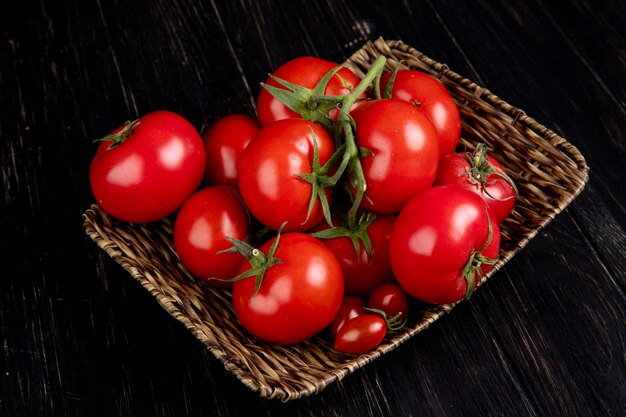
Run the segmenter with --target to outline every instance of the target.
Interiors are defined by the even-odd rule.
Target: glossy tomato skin
[[[362,201],[361,206],[366,209],[381,214],[397,213],[407,201],[416,193],[431,186],[435,178],[439,153],[437,133],[435,128],[424,112],[415,106],[405,101],[395,99],[371,100],[350,112],[356,123],[356,138],[358,146],[369,150],[373,154],[362,157],[362,165],[367,184],[366,197]]]
[[[330,333],[334,336],[336,336],[338,332],[345,323],[356,317],[366,313],[365,306],[365,302],[362,298],[357,296],[348,295],[344,297],[339,310],[331,322],[329,326]]]
[[[471,182],[469,172],[471,165],[464,153],[452,153],[444,156],[440,159],[437,174],[434,185],[451,185],[460,187],[471,191],[482,197],[491,209],[497,223],[501,223],[512,211],[515,203],[516,192],[508,181],[499,176],[492,174],[487,176],[484,188],[479,184]],[[505,172],[503,167],[493,158],[487,154],[487,159],[490,164],[503,172]]]
[[[238,176],[237,163],[240,156],[245,148],[258,131],[260,127],[257,121],[251,117],[240,114],[233,114],[224,117],[215,122],[203,135],[203,139],[206,157],[205,182],[209,185],[217,185],[222,184],[238,186]]]
[[[338,311],[343,297],[343,279],[340,266],[330,251],[316,239],[308,235],[300,233],[288,233],[281,235],[275,256],[283,262],[273,266],[266,271],[258,293],[252,297],[255,287],[255,277],[247,278],[234,283],[232,293],[234,310],[243,327],[252,334],[267,342],[281,345],[298,343],[316,334],[328,326]],[[267,254],[274,238],[260,248],[263,253]],[[239,271],[241,273],[249,269],[251,265],[246,261]]]
[[[371,257],[367,252],[363,244],[359,245],[359,253],[358,257],[353,244],[349,237],[339,237],[328,239],[321,239],[321,242],[331,250],[339,261],[343,272],[346,294],[366,297],[378,286],[384,283],[395,281],[389,258],[389,240],[396,217],[395,215],[379,215],[367,228],[371,246]],[[323,222],[318,229],[327,229],[327,225]],[[338,220],[333,222],[338,225]]]
[[[373,309],[382,311],[386,314],[388,318],[398,317],[394,321],[399,324],[406,320],[409,310],[409,298],[407,293],[398,285],[394,283],[387,283],[381,285],[374,289],[368,298],[367,307]]]
[[[335,349],[343,352],[357,355],[368,352],[378,346],[384,338],[387,332],[387,323],[383,318],[377,315],[369,314],[364,314],[350,320],[342,326],[336,336],[334,346]]]
[[[102,141],[92,161],[89,174],[92,191],[98,204],[107,212],[118,219],[130,222],[143,223],[157,221],[176,211],[191,194],[196,190],[202,181],[205,164],[205,155],[201,137],[193,126],[184,118],[174,113],[166,111],[157,111],[141,117],[131,135],[123,143],[108,149],[112,142]],[[121,131],[122,127],[113,132]]]
[[[463,270],[473,252],[481,250],[488,241],[490,221],[492,230],[491,241],[481,254],[490,259],[497,259],[500,241],[500,234],[498,225],[486,204],[476,193],[454,186],[437,186],[419,193],[405,206],[399,215],[393,230],[390,242],[390,256],[392,267],[398,282],[409,294],[418,299],[432,304],[453,303],[465,297],[467,285],[463,277]],[[482,263],[481,268],[483,274],[492,268],[489,264]],[[475,286],[480,280],[480,275],[475,278]]]
[[[425,112],[433,123],[438,133],[439,147],[439,154],[443,155],[454,152],[460,138],[461,123],[459,109],[444,85],[437,79],[425,73],[414,70],[401,70],[397,72],[391,94],[392,97],[416,104]],[[381,90],[385,90],[392,73],[384,73],[381,78]]]
[[[279,229],[283,222],[288,222],[282,230],[286,232],[307,230],[321,221],[323,217],[322,205],[317,200],[308,221],[307,216],[312,189],[311,184],[295,175],[300,174],[311,174],[314,153],[313,136],[314,134],[318,149],[321,166],[331,157],[335,149],[333,141],[325,130],[318,124],[300,119],[284,119],[276,122],[261,129],[247,147],[241,156],[239,162],[239,188],[243,198],[251,213],[263,224],[275,230]]]
[[[225,185],[208,187],[194,193],[185,203],[177,215],[174,226],[174,242],[176,251],[181,261],[193,275],[202,279],[215,286],[228,287],[232,285],[228,282],[222,281],[235,277],[245,258],[237,252],[217,253],[233,246],[227,237],[243,240],[247,237],[249,229],[249,217],[243,202],[234,187]]]
[[[323,77],[327,73],[339,65],[316,57],[298,57],[287,62],[273,72],[273,76],[307,88],[313,88]],[[265,88],[261,88],[257,108],[258,118],[262,126],[266,126],[278,120],[293,118],[301,118],[301,116],[290,109],[269,93]],[[325,90],[325,95],[347,95],[361,80],[350,70],[344,67],[330,80]],[[266,84],[276,87],[285,88],[269,77]]]

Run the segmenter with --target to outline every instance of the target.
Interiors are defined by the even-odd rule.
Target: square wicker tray
[[[244,384],[263,397],[289,401],[316,393],[406,341],[452,309],[455,305],[425,306],[419,311],[413,311],[406,327],[400,331],[390,333],[377,349],[361,356],[353,356],[334,351],[331,337],[325,332],[300,344],[282,347],[266,344],[247,334],[238,323],[230,303],[230,291],[212,288],[193,278],[180,262],[175,253],[172,240],[172,219],[148,225],[123,223],[110,217],[95,205],[83,215],[85,231],[102,249],[121,265],[154,296],[161,306],[185,326]],[[381,54],[387,57],[389,70],[402,61],[405,66],[438,76],[448,89],[460,108],[462,119],[462,136],[459,149],[472,150],[477,142],[487,143],[491,155],[498,159],[518,185],[520,194],[514,213],[501,225],[502,239],[499,262],[483,280],[482,284],[519,251],[581,192],[588,178],[588,168],[580,152],[564,139],[485,89],[466,79],[400,41],[378,40],[365,45],[350,57],[346,64],[361,77],[376,57]]]

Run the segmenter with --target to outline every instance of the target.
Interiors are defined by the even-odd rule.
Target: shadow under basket
[[[326,331],[304,342],[289,346],[276,346],[264,343],[250,335],[240,326],[232,308],[230,290],[214,288],[193,277],[180,262],[174,250],[172,218],[146,225],[125,223],[112,218],[94,204],[83,216],[86,232],[103,250],[123,267],[153,295],[162,307],[186,327],[244,384],[262,397],[289,401],[317,393],[329,384],[342,378],[401,344],[425,329],[453,308],[454,304],[433,306],[420,304],[403,330],[389,333],[379,348],[359,356],[349,355],[334,350],[332,337]],[[439,78],[449,91],[459,107],[462,119],[461,141],[457,150],[473,150],[478,143],[486,143],[491,155],[499,161],[518,186],[520,194],[513,213],[501,224],[502,239],[499,262],[483,279],[481,285],[519,251],[581,192],[588,178],[588,168],[580,152],[564,139],[496,96],[400,41],[378,40],[365,45],[350,57],[346,64],[361,78],[375,58],[382,54],[388,58],[386,70],[390,70],[400,63],[407,68],[423,71]]]

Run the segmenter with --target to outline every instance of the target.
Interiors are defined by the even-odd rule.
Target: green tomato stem
[[[359,96],[363,94],[372,84],[376,78],[381,75],[387,59],[383,56],[379,56],[372,64],[369,70],[361,81],[351,93],[343,97],[342,104],[342,109],[348,109],[348,111],[357,100]]]
[[[106,149],[109,150],[120,145],[131,136],[133,131],[140,123],[138,119],[133,121],[126,121],[123,127],[120,131],[116,133],[110,134],[102,138],[94,140],[93,143],[100,142],[112,142]]]
[[[310,107],[314,107],[314,105],[322,102],[341,103],[345,97],[344,95],[334,95],[336,96],[328,95],[311,95],[308,100],[308,103]]]
[[[346,145],[346,154],[349,161],[349,170],[351,177],[348,181],[353,181],[356,189],[356,194],[352,206],[349,211],[348,216],[348,228],[355,228],[357,220],[356,214],[366,190],[366,182],[362,166],[360,161],[359,154],[354,135],[353,121],[348,113],[358,99],[375,81],[380,79],[386,60],[385,56],[379,56],[372,64],[369,70],[361,81],[352,92],[343,97],[341,104],[341,110],[338,117],[337,128],[343,134]]]

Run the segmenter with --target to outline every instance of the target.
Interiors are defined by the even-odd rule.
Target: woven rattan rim
[[[376,350],[360,356],[353,356],[334,351],[330,335],[323,333],[297,345],[280,347],[266,344],[247,334],[239,325],[232,309],[229,290],[213,288],[193,278],[177,258],[172,241],[172,218],[148,225],[123,223],[112,218],[94,204],[82,217],[87,235],[155,297],[161,306],[188,329],[243,383],[262,397],[289,401],[313,394],[395,348],[428,327],[441,316],[451,311],[454,305],[429,306],[417,304],[407,326],[399,332],[391,333]],[[519,251],[581,192],[588,178],[588,168],[580,152],[564,139],[488,91],[400,41],[386,41],[379,39],[365,45],[346,62],[358,75],[362,75],[376,56],[382,54],[389,58],[389,66],[402,61],[405,66],[439,76],[459,106],[462,114],[463,124],[461,147],[470,150],[480,141],[487,143],[491,154],[499,160],[518,184],[521,194],[513,215],[502,224],[502,243],[500,259],[493,270],[483,279],[483,283]]]

